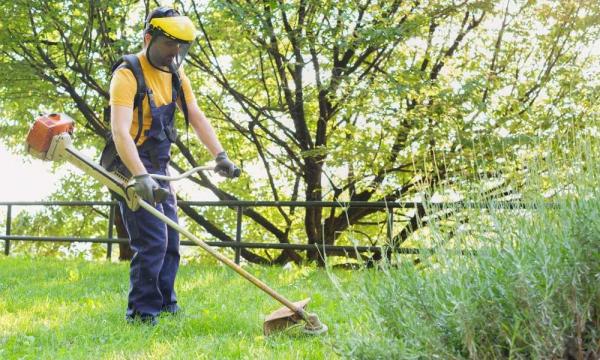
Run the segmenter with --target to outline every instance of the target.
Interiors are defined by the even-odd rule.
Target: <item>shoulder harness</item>
[[[124,56],[113,65],[111,72],[112,73],[121,68],[127,68],[132,72],[136,80],[137,88],[133,106],[138,108],[138,129],[133,143],[137,144],[142,133],[143,125],[143,110],[142,103],[146,96],[148,91],[139,58],[134,54],[129,54]],[[172,86],[177,92],[177,97],[181,102],[181,108],[183,112],[186,125],[186,132],[189,125],[188,112],[187,105],[181,84],[181,80],[178,71],[172,71]]]

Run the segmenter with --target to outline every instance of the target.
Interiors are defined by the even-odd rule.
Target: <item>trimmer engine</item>
[[[37,117],[30,130],[27,136],[26,145],[27,152],[33,156],[39,159],[51,161],[66,161],[76,166],[99,181],[127,201],[128,206],[133,209],[138,209],[138,199],[134,194],[135,192],[133,188],[128,186],[127,180],[113,173],[107,171],[94,161],[75,149],[72,145],[72,136],[74,129],[74,120],[66,114],[60,113],[52,113]]]
[[[49,151],[51,148],[53,138],[58,135],[65,133],[72,135],[74,128],[74,122],[72,118],[65,114],[59,113],[51,113],[53,114],[42,115],[37,118],[36,119],[27,136],[27,151],[33,156],[45,160],[53,160]]]

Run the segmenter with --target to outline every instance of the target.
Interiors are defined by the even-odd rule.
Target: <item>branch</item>
[[[441,70],[445,63],[445,59],[451,58],[454,54],[456,50],[464,38],[470,31],[479,26],[484,17],[487,12],[482,12],[481,16],[478,19],[467,10],[464,17],[461,25],[461,29],[451,45],[436,62],[431,71],[429,75],[429,80],[436,80]],[[469,19],[471,16],[471,20],[468,24],[466,28],[465,27]]]

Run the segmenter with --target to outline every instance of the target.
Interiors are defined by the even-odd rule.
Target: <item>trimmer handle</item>
[[[232,178],[236,178],[240,176],[241,175],[241,171],[240,169],[236,167],[233,171],[232,174]]]
[[[188,177],[200,171],[213,171],[216,169],[212,166],[199,166],[185,172],[177,176],[173,176],[154,174],[149,174],[153,179],[167,181],[177,181]],[[235,167],[232,172],[231,177],[236,178],[241,175],[241,171],[239,168]]]
[[[210,166],[200,166],[192,169],[184,173],[177,176],[173,176],[154,174],[150,174],[150,175],[153,179],[167,181],[177,181],[188,177],[200,171],[213,170],[214,170],[214,167]]]

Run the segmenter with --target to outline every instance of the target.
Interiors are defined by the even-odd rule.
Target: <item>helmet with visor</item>
[[[175,72],[183,63],[190,47],[196,36],[196,29],[191,20],[186,16],[182,16],[174,9],[163,7],[159,7],[151,12],[148,16],[146,20],[145,34],[151,34],[151,39],[146,49],[146,57],[152,66],[162,71],[169,72]]]

